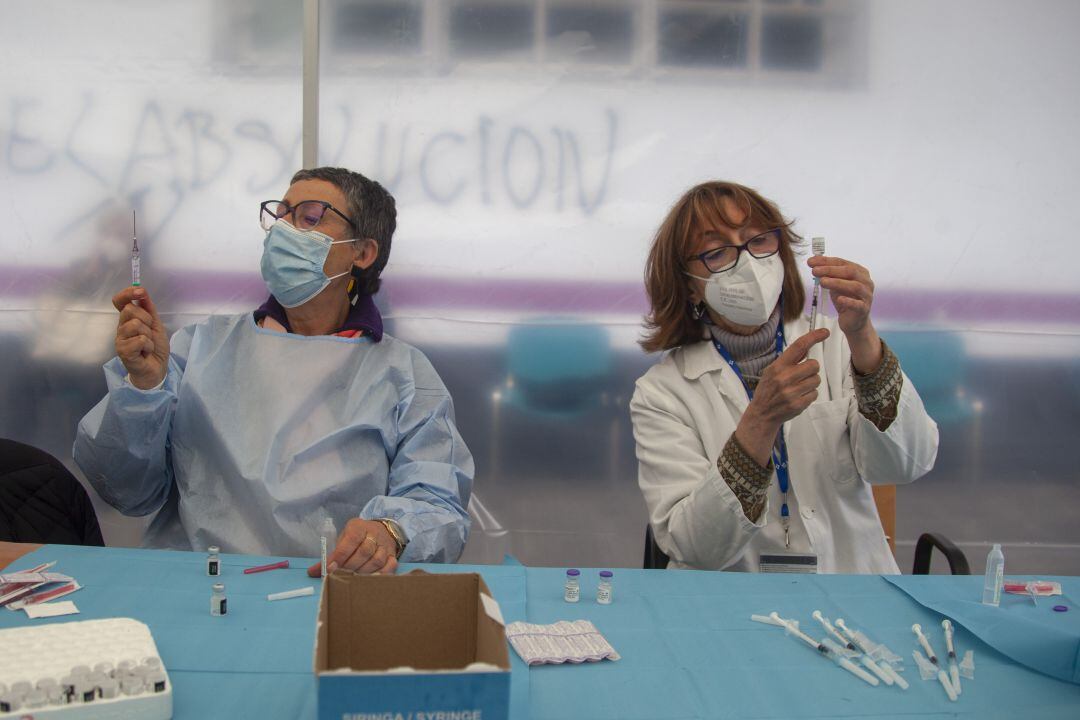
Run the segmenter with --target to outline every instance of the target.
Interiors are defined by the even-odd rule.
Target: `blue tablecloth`
[[[1071,595],[1063,588],[1064,595],[1032,599],[1028,596],[1003,593],[998,608],[981,604],[983,577],[969,576],[947,584],[935,582],[928,576],[901,576],[888,579],[923,605],[950,618],[996,649],[1016,661],[1053,677],[1080,684],[1080,613]],[[1067,608],[1065,612],[1054,612],[1055,605]],[[1076,585],[1065,581],[1064,586]]]
[[[960,627],[957,633],[958,650],[975,650],[976,679],[965,683],[960,702],[950,703],[937,683],[921,681],[909,658],[915,642],[909,626],[916,621],[933,632],[942,618],[878,576],[796,576],[615,569],[615,602],[608,607],[595,604],[596,571],[582,570],[582,602],[572,606],[562,602],[563,570],[514,566],[424,566],[431,572],[477,571],[483,575],[507,619],[544,623],[576,618],[592,620],[622,656],[619,662],[526,668],[513,653],[512,699],[513,717],[537,719],[587,718],[628,720],[665,718],[922,717],[1080,718],[1080,688],[1020,666]],[[9,571],[56,559],[56,570],[76,577],[85,588],[71,596],[82,615],[30,622],[23,613],[0,611],[0,627],[103,617],[131,617],[149,624],[174,684],[176,718],[254,717],[315,718],[315,685],[311,670],[316,596],[269,604],[266,593],[317,583],[303,573],[310,560],[294,560],[293,569],[244,576],[240,569],[278,558],[223,556],[229,615],[215,619],[208,614],[211,578],[205,576],[204,555],[158,551],[47,546],[16,563]],[[906,658],[910,691],[866,685],[784,635],[781,629],[751,622],[748,616],[775,610],[821,635],[810,616],[814,608],[864,630]],[[1080,578],[1059,578],[1072,598],[1080,595]],[[925,581],[947,587],[971,578],[936,577]]]

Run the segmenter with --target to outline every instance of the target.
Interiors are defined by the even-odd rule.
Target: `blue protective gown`
[[[161,389],[141,391],[130,384],[118,357],[104,365],[109,392],[80,422],[74,448],[75,461],[104,500],[128,516],[158,512],[144,540],[147,546],[191,550],[216,545],[226,552],[311,557],[318,554],[320,524],[329,515],[340,533],[350,518],[393,518],[410,539],[402,561],[456,561],[463,549],[470,525],[467,510],[474,471],[473,458],[456,429],[451,397],[429,361],[416,349],[387,335],[378,344],[366,337],[304,336],[261,329],[249,314],[212,317],[180,330],[171,338],[169,371]]]

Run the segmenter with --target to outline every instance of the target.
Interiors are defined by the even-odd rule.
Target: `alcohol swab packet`
[[[572,622],[564,621],[548,625],[541,625],[522,622],[515,622],[506,626],[506,635],[511,645],[527,665],[596,662],[606,659],[619,660],[620,656],[591,622],[582,620]]]

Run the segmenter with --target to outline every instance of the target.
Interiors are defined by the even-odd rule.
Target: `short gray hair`
[[[382,185],[358,173],[343,168],[322,167],[297,171],[291,179],[290,185],[303,180],[321,180],[331,183],[345,194],[348,204],[347,213],[354,224],[360,239],[374,239],[378,246],[378,254],[373,264],[364,270],[354,268],[352,274],[357,280],[359,293],[373,295],[379,290],[381,283],[380,275],[387,263],[390,254],[392,237],[396,227],[396,206],[394,198]]]

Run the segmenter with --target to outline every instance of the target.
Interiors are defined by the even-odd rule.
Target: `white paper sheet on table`
[[[31,619],[54,617],[72,614],[78,614],[79,612],[73,601],[59,601],[61,602],[43,603],[25,606],[24,610]]]

